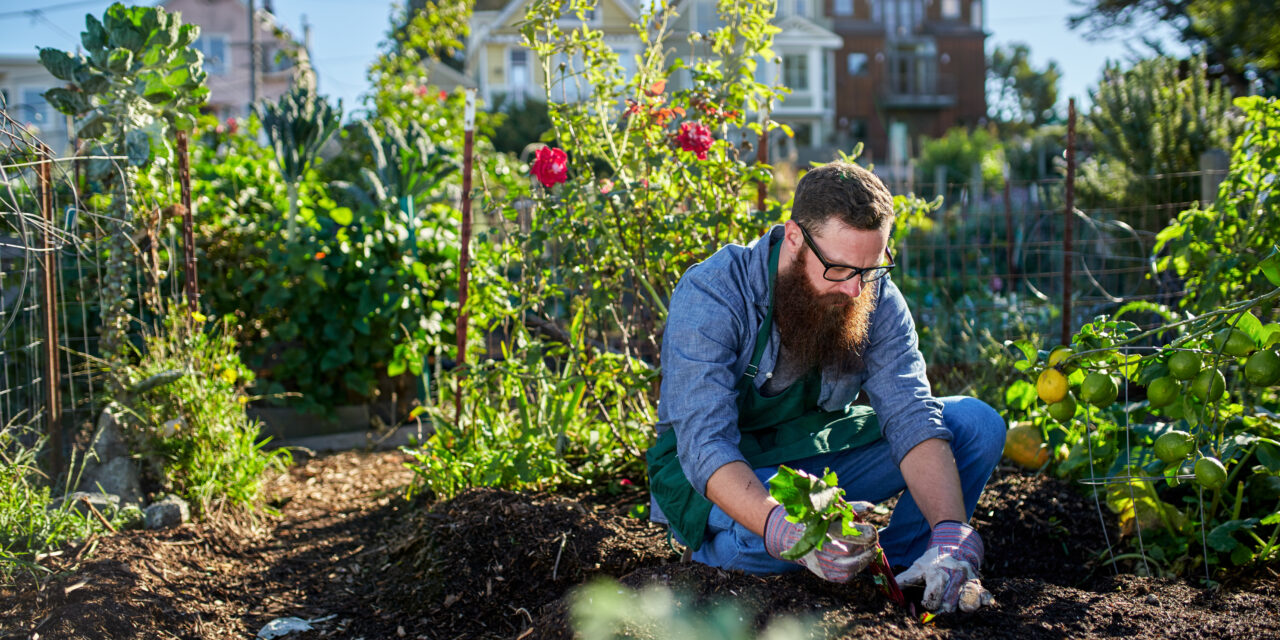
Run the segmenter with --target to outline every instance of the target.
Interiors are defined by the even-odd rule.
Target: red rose
[[[562,149],[543,146],[536,151],[535,157],[531,170],[544,187],[548,188],[567,181],[567,153]]]
[[[237,133],[238,129],[238,121],[233,117],[227,119],[226,130],[231,134]]]
[[[697,154],[698,160],[706,160],[708,151],[712,145],[713,139],[711,132],[708,128],[700,123],[686,121],[682,123],[676,140],[682,150]]]

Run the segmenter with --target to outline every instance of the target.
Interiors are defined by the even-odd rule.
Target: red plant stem
[[[467,320],[466,305],[468,294],[469,246],[471,238],[471,196],[473,161],[473,145],[475,102],[475,89],[467,91],[464,124],[464,147],[461,208],[461,232],[459,266],[459,312],[456,329],[457,345],[457,366],[459,371],[464,371],[466,363]],[[463,411],[461,385],[455,396],[455,420],[460,426]]]
[[[869,570],[872,574],[879,575],[884,578],[884,591],[887,597],[898,606],[906,608],[907,604],[906,600],[896,581],[894,574],[878,542],[875,546],[877,553],[877,560],[870,565]],[[856,522],[865,522],[855,511],[854,516]]]

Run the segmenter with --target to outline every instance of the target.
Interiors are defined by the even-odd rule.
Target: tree
[[[988,59],[987,84],[989,99],[989,115],[1005,133],[1021,133],[1057,121],[1058,84],[1061,74],[1055,61],[1050,60],[1042,70],[1033,67],[1029,59],[1030,49],[1025,43],[1015,43],[1007,47],[996,47]]]
[[[1197,57],[1185,62],[1165,57],[1142,61],[1125,71],[1116,64],[1109,64],[1097,89],[1090,93],[1093,105],[1082,130],[1090,155],[1081,165],[1079,188],[1082,205],[1114,207],[1118,204],[1167,204],[1188,202],[1198,198],[1198,181],[1177,175],[1198,170],[1200,154],[1211,149],[1228,149],[1239,124],[1228,94],[1218,81],[1209,78],[1203,58]]]
[[[1227,83],[1235,94],[1244,94],[1256,75],[1263,92],[1272,95],[1280,91],[1280,23],[1273,19],[1275,0],[1079,0],[1085,11],[1070,18],[1069,25],[1073,30],[1083,28],[1087,39],[1111,38],[1119,32],[1143,34],[1153,26],[1163,24],[1172,28],[1182,42],[1203,55],[1205,59]],[[1142,41],[1157,54],[1164,55],[1164,47],[1144,35]]]

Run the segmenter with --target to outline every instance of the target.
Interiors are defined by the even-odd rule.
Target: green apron
[[[773,295],[781,244],[779,240],[771,250],[769,263],[770,281],[770,305],[758,333],[751,362],[736,385],[739,429],[741,433],[739,449],[752,468],[772,466],[820,454],[857,448],[871,443],[880,438],[878,419],[870,407],[858,405],[835,411],[823,411],[819,405],[821,375],[816,369],[793,383],[780,395],[769,397],[761,395],[754,383],[760,362],[769,342],[772,329]],[[713,505],[708,499],[698,494],[684,474],[677,456],[675,433],[673,429],[663,433],[646,453],[652,496],[667,518],[671,527],[693,550],[697,550],[704,540],[708,518]]]

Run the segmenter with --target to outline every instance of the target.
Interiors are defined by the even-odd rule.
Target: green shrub
[[[263,503],[262,480],[266,471],[283,469],[292,459],[286,449],[264,450],[265,440],[259,440],[260,424],[246,416],[244,408],[249,398],[243,389],[254,380],[252,372],[242,363],[224,321],[217,321],[207,328],[205,316],[173,308],[155,329],[147,334],[136,362],[110,372],[127,392],[113,399],[126,415],[127,431],[141,448],[142,458],[158,460],[160,469],[144,468],[161,490],[184,496],[199,515],[225,502],[255,510]]]

